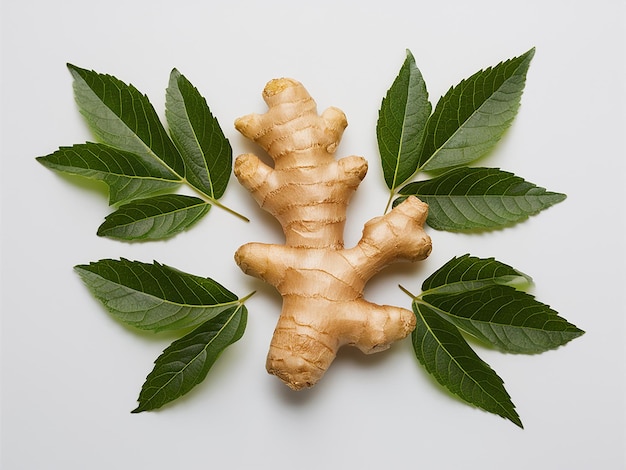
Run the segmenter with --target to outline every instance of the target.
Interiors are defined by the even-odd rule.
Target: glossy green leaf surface
[[[157,331],[166,330],[175,330],[197,326],[202,323],[239,303],[237,296],[210,278],[195,276],[155,262],[151,264],[123,259],[119,260],[105,259],[85,265],[77,265],[75,269],[91,292],[115,318],[126,324],[140,329]]]
[[[429,205],[428,225],[438,230],[455,231],[489,230],[506,227],[523,221],[547,208],[564,200],[566,195],[548,191],[513,174],[494,168],[457,168],[432,179],[410,183],[398,191],[402,195],[415,195]],[[399,197],[394,203],[395,205],[405,198]]]
[[[501,416],[522,427],[522,424],[509,395],[505,389],[502,379],[483,360],[478,357],[453,324],[445,320],[429,306],[414,301],[413,307],[417,320],[417,325],[412,335],[413,347],[417,358],[427,371],[442,385],[468,403]]]
[[[179,72],[175,68],[171,73],[166,95],[166,118],[172,137],[182,156],[185,164],[185,177],[190,184],[211,198],[218,199],[223,195],[230,178],[232,166],[232,149],[217,120],[212,114],[205,99],[200,94],[198,90]]]
[[[247,308],[243,305],[231,307],[217,316],[207,321],[190,333],[173,343],[156,359],[154,368],[147,377],[138,399],[139,405],[132,413],[157,409],[187,393],[206,378],[207,373],[224,350],[229,346],[241,338],[245,330],[247,319]]]
[[[426,86],[423,78],[410,51],[407,51],[407,57],[396,78],[382,102],[376,129],[379,149],[385,182],[391,191],[408,180],[417,170],[419,159],[423,133],[432,108],[428,98]]]
[[[123,240],[155,240],[167,238],[175,235],[188,228],[195,223],[207,213],[211,206],[203,200],[196,197],[174,194],[167,194],[149,198],[136,200],[120,207],[113,213],[107,216],[104,223],[98,228],[98,235]]]
[[[423,294],[455,294],[493,285],[527,286],[531,282],[531,278],[508,265],[491,258],[479,258],[466,254],[459,257],[455,257],[436,271],[423,282],[422,287]]]
[[[158,162],[170,169],[182,179],[185,172],[182,158],[174,144],[166,132],[158,116],[148,98],[131,85],[126,84],[115,77],[87,70],[68,64],[69,69],[74,79],[74,93],[77,104],[95,136],[102,142],[115,148],[138,155],[142,159],[147,162]]]
[[[67,147],[62,147],[50,155],[38,157],[37,161],[49,168],[61,172],[81,176],[102,181],[109,186],[109,204],[121,204],[135,199],[149,196],[178,187],[181,179],[156,160],[144,160],[131,153],[118,150],[105,144],[95,143],[86,143]]]
[[[494,285],[455,294],[433,294],[423,296],[422,300],[427,303],[455,324],[458,328],[504,352],[534,354],[556,348],[582,335],[582,331],[562,318],[548,306],[536,300],[533,296],[508,286],[500,285]]]
[[[449,90],[438,102],[432,115],[428,121],[424,142],[419,159],[419,169],[426,171],[439,170],[468,164],[487,153],[500,139],[505,130],[509,127],[517,113],[526,78],[527,71],[531,60],[534,55],[534,48],[522,55],[476,73]]]

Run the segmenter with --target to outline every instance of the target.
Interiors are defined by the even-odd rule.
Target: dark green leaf
[[[458,168],[432,179],[408,184],[399,191],[402,195],[415,195],[429,205],[428,225],[438,230],[459,231],[484,230],[502,228],[520,222],[565,199],[565,194],[551,192],[510,173],[494,168]],[[395,205],[405,198],[398,198],[394,203]]]
[[[155,367],[148,376],[143,386],[138,399],[139,405],[132,413],[157,409],[187,393],[194,387],[204,380],[208,372],[223,351],[229,346],[241,338],[245,330],[247,318],[247,308],[243,305],[238,305],[230,308],[214,318],[209,320],[187,335],[171,344],[155,362]]]
[[[453,322],[457,327],[483,341],[505,352],[531,354],[540,353],[561,346],[584,333],[580,329],[569,323],[548,306],[538,301],[532,296],[508,286],[500,285],[492,285],[471,291],[454,294],[437,294],[425,295],[422,299]]]
[[[166,97],[166,117],[172,137],[180,151],[185,164],[185,177],[190,184],[211,198],[218,199],[223,195],[229,181],[232,165],[232,151],[229,141],[224,135],[217,120],[212,115],[206,101],[189,81],[174,68],[171,74]]]
[[[157,331],[182,329],[196,326],[239,303],[237,296],[211,279],[195,276],[158,263],[150,264],[122,259],[116,260],[105,259],[86,265],[77,265],[75,269],[91,292],[115,318],[127,324],[140,329]]]
[[[531,282],[531,278],[509,266],[492,258],[481,259],[468,254],[452,259],[426,279],[422,286],[423,295],[432,293],[443,294],[453,294],[473,290],[492,285],[500,285],[525,286]]]
[[[104,223],[98,228],[98,235],[125,240],[154,240],[168,238],[186,229],[203,217],[210,210],[210,205],[200,198],[174,194],[167,194],[138,200],[122,206],[115,212],[107,216]]]
[[[428,122],[424,142],[419,160],[419,168],[426,171],[437,170],[466,164],[484,155],[497,143],[516,115],[525,83],[527,70],[534,53],[534,48],[525,54],[476,73],[449,90],[438,102],[433,113]]]
[[[442,318],[430,307],[415,301],[412,306],[417,318],[417,325],[412,335],[413,346],[417,359],[437,381],[465,401],[489,412],[497,414],[522,427],[522,424],[509,395],[505,390],[502,379],[472,350],[455,326]]]
[[[184,165],[181,156],[166,132],[148,98],[131,85],[126,84],[114,77],[90,71],[68,64],[69,69],[74,79],[74,88],[75,98],[79,108],[92,130],[99,140],[111,146],[137,155],[145,161],[154,164],[155,161],[169,168],[181,178],[184,174]]]
[[[397,76],[382,103],[376,128],[379,148],[385,181],[389,189],[393,190],[411,177],[417,170],[423,133],[432,108],[428,98],[428,94],[424,80],[419,70],[416,66],[413,55],[407,49],[407,57]]]
[[[137,198],[149,196],[171,189],[180,185],[181,179],[155,160],[144,160],[131,153],[121,151],[104,144],[94,143],[88,143],[66,147],[62,147],[57,151],[49,155],[36,158],[41,163],[48,168],[58,171],[103,181],[109,186],[110,204],[124,203]]]

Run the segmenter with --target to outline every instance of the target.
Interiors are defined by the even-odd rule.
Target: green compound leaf
[[[531,354],[541,353],[558,347],[585,333],[556,314],[550,307],[538,301],[532,296],[508,286],[500,285],[492,285],[470,291],[453,294],[439,294],[423,295],[422,300],[455,324],[458,328],[504,352]]]
[[[75,269],[91,292],[117,320],[136,328],[155,331],[184,329],[197,326],[239,303],[237,296],[213,280],[189,274],[158,263],[149,264],[136,261],[105,259],[85,265],[77,265]]]
[[[206,195],[213,199],[219,199],[224,193],[229,181],[232,167],[232,151],[229,141],[224,135],[217,120],[213,116],[205,100],[194,86],[182,75],[175,68],[171,73],[166,96],[166,117],[172,137],[182,155],[185,165],[185,177],[190,184]]]
[[[182,179],[185,172],[182,158],[174,144],[167,134],[148,98],[131,85],[126,84],[114,77],[90,71],[68,64],[69,69],[74,79],[74,95],[79,108],[93,132],[100,141],[113,147],[136,155],[143,160],[152,164],[159,163],[169,169]]]
[[[38,157],[37,161],[49,168],[60,172],[77,175],[102,181],[109,186],[109,204],[121,204],[138,198],[145,197],[176,188],[180,185],[180,178],[155,160],[143,160],[134,155],[100,143],[87,143],[66,147],[62,147],[50,155]]]
[[[510,420],[519,427],[523,426],[509,395],[505,389],[502,380],[471,348],[454,325],[440,317],[430,306],[415,301],[412,306],[417,319],[417,325],[412,335],[412,342],[417,359],[437,381],[466,402]]]
[[[438,170],[467,164],[484,155],[497,143],[516,115],[525,83],[527,71],[534,52],[534,48],[522,55],[501,63],[492,68],[481,70],[448,91],[438,102],[432,115],[428,121],[424,142],[419,159],[419,169],[426,171]]]
[[[138,240],[155,240],[167,238],[175,235],[188,228],[195,223],[207,213],[211,206],[206,202],[196,197],[174,194],[167,194],[149,198],[137,200],[122,206],[115,212],[107,216],[104,223],[98,228],[98,235],[117,239],[133,241]]]
[[[432,108],[428,99],[428,95],[425,83],[420,71],[416,66],[413,55],[407,49],[407,57],[396,78],[382,102],[376,129],[379,149],[385,182],[391,191],[409,179],[417,171],[424,129]]]
[[[457,168],[432,179],[411,183],[403,187],[399,193],[405,196],[394,200],[395,206],[409,195],[415,195],[429,205],[428,225],[437,230],[453,231],[488,230],[502,228],[521,222],[547,208],[564,200],[566,195],[549,191],[510,173],[494,168]]]
[[[524,287],[531,283],[531,278],[511,267],[492,258],[479,258],[466,254],[459,257],[455,257],[427,278],[422,285],[423,295],[434,294],[455,294],[493,285],[506,285]]]
[[[212,319],[205,322],[196,329],[182,338],[172,343],[155,362],[155,367],[147,377],[138,399],[139,405],[132,413],[137,413],[157,409],[187,393],[194,387],[204,380],[211,367],[226,348],[241,338],[245,330],[247,318],[247,308],[241,304],[231,307]]]

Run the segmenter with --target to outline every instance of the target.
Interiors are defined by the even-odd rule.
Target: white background
[[[2,6],[2,469],[349,468],[624,469],[624,308],[625,58],[625,9],[623,1],[526,1],[510,7],[501,1],[362,1],[321,0],[305,3],[281,1],[163,1],[5,0]],[[377,155],[375,127],[379,105],[410,48],[427,82],[433,103],[452,85],[478,70],[536,47],[518,117],[500,145],[480,165],[502,167],[550,190],[567,193],[568,200],[513,228],[477,236],[430,232],[435,247],[431,258],[417,266],[393,266],[372,280],[365,295],[373,301],[410,307],[397,283],[417,292],[425,277],[455,255],[494,256],[534,277],[533,293],[587,333],[560,349],[537,356],[506,355],[478,348],[479,354],[502,376],[524,423],[524,431],[494,415],[474,409],[445,393],[416,363],[408,339],[376,357],[345,349],[316,388],[294,394],[264,370],[265,356],[281,302],[274,290],[241,273],[231,258],[237,246],[249,241],[280,242],[280,229],[233,179],[223,202],[253,219],[249,225],[216,208],[193,229],[167,242],[130,244],[98,238],[94,232],[109,211],[103,187],[55,174],[38,164],[34,158],[91,138],[74,104],[66,62],[116,76],[146,92],[161,116],[169,73],[176,66],[205,96],[237,153],[257,150],[231,127],[236,116],[266,110],[259,93],[269,79],[287,75],[303,81],[322,109],[332,105],[344,110],[350,122],[337,156],[362,155],[370,160],[370,172],[350,204],[346,243],[354,244],[365,221],[382,213],[387,198]],[[131,415],[138,392],[155,359],[174,337],[136,333],[113,320],[83,287],[71,267],[91,261],[122,257],[148,262],[154,259],[191,273],[212,277],[242,296],[254,290],[246,335],[222,356],[205,382],[179,401],[156,412]]]

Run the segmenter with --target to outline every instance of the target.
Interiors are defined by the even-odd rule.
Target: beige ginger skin
[[[283,298],[282,311],[274,333],[266,363],[268,372],[277,376],[294,390],[312,386],[321,378],[334,359],[339,348],[346,344],[356,346],[366,354],[387,349],[394,341],[406,337],[415,327],[415,315],[407,309],[371,303],[363,299],[363,289],[370,278],[388,264],[400,260],[415,261],[425,259],[431,253],[431,240],[423,229],[429,206],[412,196],[384,216],[366,222],[361,239],[354,248],[344,249],[343,233],[349,199],[367,173],[367,161],[361,157],[352,156],[336,160],[334,154],[347,123],[344,113],[333,106],[318,116],[316,104],[302,84],[292,79],[283,78],[270,81],[264,89],[263,97],[269,108],[265,114],[252,114],[236,119],[235,126],[243,135],[259,144],[275,162],[272,169],[253,154],[240,155],[235,162],[235,175],[263,209],[273,215],[283,226],[285,245],[250,243],[239,248],[235,255],[236,262],[245,273],[261,279],[275,287]]]

